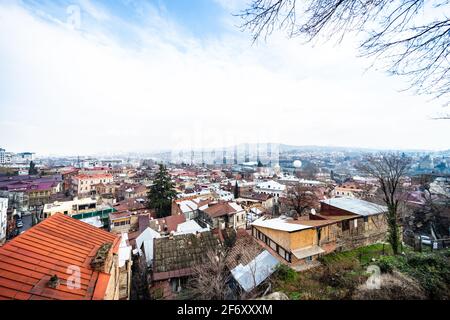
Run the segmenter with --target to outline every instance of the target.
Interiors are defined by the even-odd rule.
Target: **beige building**
[[[110,174],[96,174],[94,175],[75,175],[72,179],[71,191],[73,195],[91,195],[96,193],[96,185],[101,184],[107,184],[113,182],[113,176]]]

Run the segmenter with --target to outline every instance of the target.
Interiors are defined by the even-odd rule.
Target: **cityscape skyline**
[[[71,2],[5,1],[0,6],[0,28],[8,31],[0,34],[0,128],[1,144],[8,149],[37,150],[44,154],[83,154],[151,151],[189,146],[209,148],[248,142],[269,141],[289,144],[358,147],[385,149],[419,149],[448,150],[449,121],[430,119],[443,110],[439,101],[401,91],[407,84],[400,78],[389,77],[380,71],[369,69],[371,60],[359,58],[355,43],[350,37],[338,46],[329,43],[303,46],[299,41],[287,39],[280,33],[276,33],[269,39],[252,45],[250,37],[236,28],[239,21],[232,14],[245,6],[239,1],[224,6],[222,1],[195,1],[192,6],[196,16],[185,10],[182,1],[138,2],[120,1],[115,4],[86,0]]]

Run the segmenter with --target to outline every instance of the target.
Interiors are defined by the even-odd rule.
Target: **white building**
[[[0,198],[0,244],[1,244],[6,240],[7,222],[7,214],[8,202],[8,198]]]
[[[271,180],[269,181],[262,182],[256,185],[255,192],[260,193],[268,194],[274,196],[274,197],[278,197],[282,196],[286,189],[286,186],[275,181]]]
[[[214,191],[214,196],[215,200],[227,201],[231,201],[234,200],[234,194],[228,191],[223,190],[219,189]]]
[[[85,198],[79,199],[75,197],[73,200],[69,201],[57,202],[59,201],[53,203],[45,204],[43,211],[44,217],[47,218],[57,213],[62,213],[71,216],[75,214],[78,214],[97,210],[97,203],[96,199],[89,198]]]

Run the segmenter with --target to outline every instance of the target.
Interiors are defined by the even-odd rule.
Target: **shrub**
[[[276,277],[281,281],[290,283],[295,281],[299,278],[297,272],[292,269],[284,264],[280,263],[277,267],[275,273]]]
[[[392,273],[396,267],[395,258],[396,257],[388,256],[383,256],[379,258],[379,260],[374,263],[380,268],[380,269],[382,273]]]

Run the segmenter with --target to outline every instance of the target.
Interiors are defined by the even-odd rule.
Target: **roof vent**
[[[60,285],[60,280],[57,275],[53,275],[50,279],[48,283],[48,287],[55,289]]]

